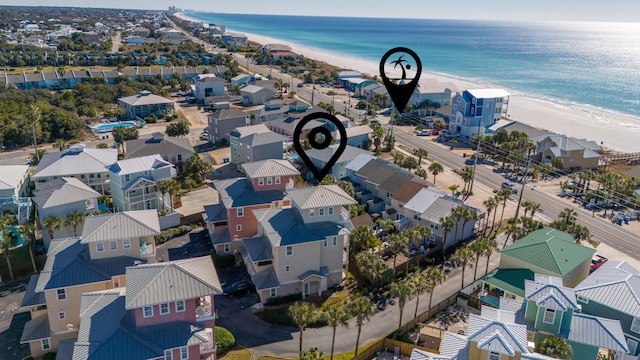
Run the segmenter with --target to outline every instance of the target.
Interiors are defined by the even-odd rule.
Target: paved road
[[[19,342],[25,323],[31,319],[29,311],[20,313],[19,307],[22,301],[28,280],[28,278],[0,286],[0,359],[21,359],[29,355],[29,346],[19,344]]]

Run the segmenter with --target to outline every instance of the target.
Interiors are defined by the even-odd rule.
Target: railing
[[[205,337],[207,338],[207,342],[200,344],[200,353],[212,353],[217,351],[216,345],[214,341],[213,340],[213,334],[212,329],[207,329],[205,333]]]
[[[144,242],[140,242],[140,253],[142,258],[151,257],[151,256],[155,256],[156,252],[155,245],[153,244],[148,244]]]
[[[206,321],[215,319],[215,314],[211,305],[211,296],[200,297],[200,306],[196,307],[196,321],[198,322],[202,321]]]

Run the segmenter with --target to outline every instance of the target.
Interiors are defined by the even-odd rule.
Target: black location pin
[[[321,112],[316,112],[307,115],[301,119],[294,130],[293,139],[294,148],[299,156],[311,171],[314,175],[318,182],[321,182],[338,160],[345,150],[348,141],[344,125],[332,114]],[[334,124],[340,135],[340,142],[338,148],[329,161],[323,169],[318,169],[307,155],[302,147],[300,139],[304,126],[313,120],[326,120]],[[326,148],[332,144],[332,136],[330,130],[326,127],[322,126],[318,126],[309,131],[307,138],[312,148],[321,150]],[[322,135],[320,140],[318,140],[318,135]]]
[[[396,47],[386,52],[380,62],[380,74],[384,84],[398,112],[402,113],[410,99],[417,85],[422,71],[422,65],[420,59],[416,53],[410,49],[403,47]],[[388,65],[396,69],[400,67],[403,75],[399,78],[389,78],[385,73],[385,66],[388,59],[395,54],[399,55],[391,60]],[[407,83],[406,70],[411,69],[411,64],[408,63],[407,55],[413,59],[416,65],[416,76]],[[398,83],[393,82],[398,80]]]

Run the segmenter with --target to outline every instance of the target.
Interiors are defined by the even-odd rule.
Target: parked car
[[[461,138],[460,137],[460,133],[449,130],[446,130],[442,132],[441,131],[439,135],[444,138],[447,139]]]
[[[518,192],[518,191],[514,184],[508,181],[506,181],[501,184],[501,188],[506,189],[508,189],[512,191],[512,193],[517,194]]]
[[[592,272],[596,270],[604,264],[604,263],[608,261],[609,260],[605,257],[600,255],[594,255],[592,258],[590,268],[590,272]]]
[[[241,280],[233,283],[229,285],[225,285],[222,289],[225,296],[231,296],[244,294],[248,293],[251,289],[251,283],[245,280]]]
[[[298,86],[296,87],[300,88],[304,87],[304,84],[302,83],[300,83],[296,85]]]
[[[430,136],[432,134],[431,131],[431,130],[422,129],[422,130],[417,131],[416,134],[418,136]]]

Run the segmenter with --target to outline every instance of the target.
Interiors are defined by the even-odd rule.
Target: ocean
[[[576,104],[633,116],[640,124],[640,23],[555,22],[521,23],[496,21],[327,17],[226,14],[189,12],[185,16],[208,23],[221,24],[230,30],[257,34],[378,63],[383,54],[392,47],[403,46],[412,49],[420,56],[424,70],[489,86],[502,87],[515,94],[539,98],[566,105]]]

